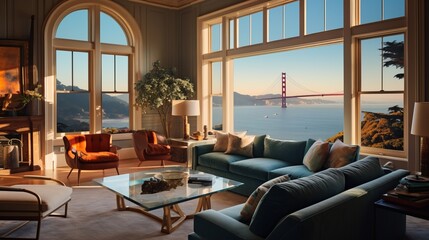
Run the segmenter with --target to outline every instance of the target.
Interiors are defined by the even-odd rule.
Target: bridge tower
[[[282,99],[281,97],[282,101],[282,108],[287,108],[286,101],[286,73],[282,72]]]

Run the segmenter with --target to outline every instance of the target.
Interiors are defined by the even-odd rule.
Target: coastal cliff
[[[403,136],[404,128],[403,119],[404,115],[403,113],[403,109],[396,106],[389,108],[389,113],[385,113],[363,112],[363,119],[361,122],[361,146],[368,147],[387,149],[396,150],[403,150],[404,144]],[[326,140],[330,142],[334,142],[337,138],[343,141],[343,132],[339,132]]]

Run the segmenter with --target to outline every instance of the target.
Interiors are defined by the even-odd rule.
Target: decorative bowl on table
[[[172,188],[176,188],[178,186],[182,186],[184,182],[183,180],[190,175],[186,172],[180,171],[166,171],[160,173],[155,176],[156,177],[167,182]]]

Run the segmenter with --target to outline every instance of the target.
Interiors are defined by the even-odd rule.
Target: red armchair
[[[73,135],[68,135],[63,137],[65,149],[65,157],[67,163],[71,169],[67,177],[68,179],[74,168],[78,170],[78,186],[80,183],[80,176],[81,170],[102,170],[111,168],[115,168],[118,175],[119,175],[118,165],[119,167],[119,158],[117,154],[116,147],[111,146],[110,142],[111,138],[110,134],[103,133],[101,134]]]
[[[166,137],[154,131],[150,130],[139,130],[133,132],[132,137],[133,135],[133,143],[136,154],[140,162],[138,166],[140,166],[143,161],[148,160],[161,160],[161,166],[164,166],[164,160],[171,160],[171,154],[170,156],[171,151],[167,141]]]

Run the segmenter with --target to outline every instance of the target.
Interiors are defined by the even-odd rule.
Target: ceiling
[[[163,7],[169,8],[178,9],[194,4],[205,0],[131,0],[129,1],[144,3],[158,6]]]

